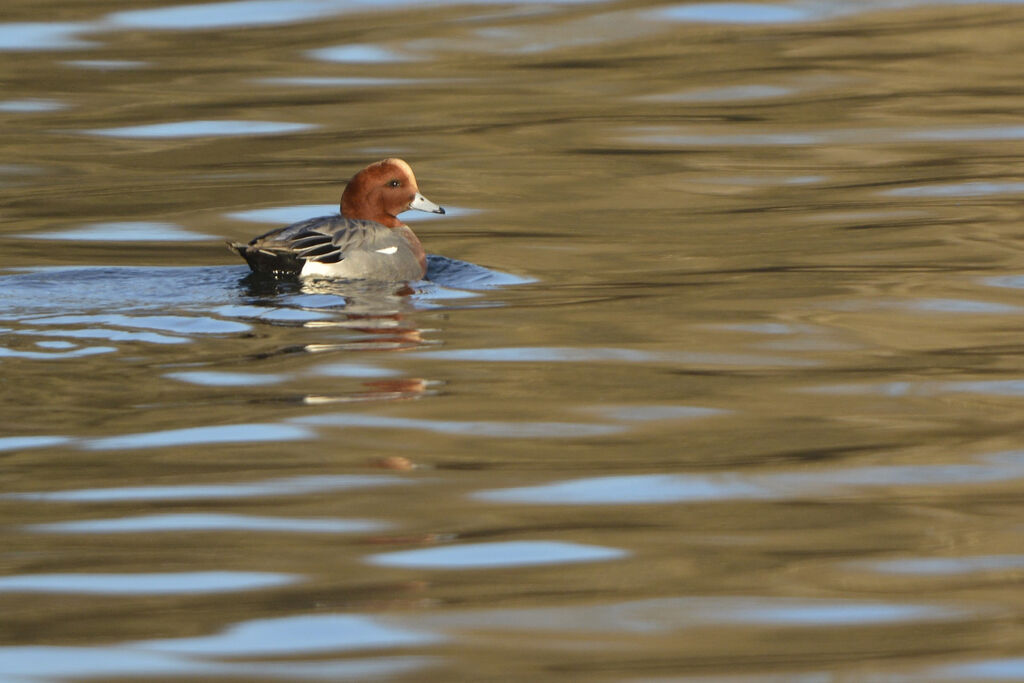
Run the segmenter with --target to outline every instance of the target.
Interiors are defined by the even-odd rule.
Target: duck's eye
[[[389,186],[393,188],[397,188],[401,186],[400,180],[394,179],[388,183]]]

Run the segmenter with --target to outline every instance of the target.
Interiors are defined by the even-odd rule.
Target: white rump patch
[[[396,245],[387,247],[375,250],[375,252],[387,255],[391,255],[396,253],[398,249]]]

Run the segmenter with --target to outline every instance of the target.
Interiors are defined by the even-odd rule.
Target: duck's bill
[[[417,192],[409,205],[409,209],[413,209],[438,214],[445,214],[444,208],[430,201],[421,194]]]

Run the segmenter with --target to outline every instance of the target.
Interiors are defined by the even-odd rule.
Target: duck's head
[[[357,173],[346,186],[341,199],[341,212],[343,216],[354,219],[371,220],[393,228],[403,225],[397,216],[404,211],[412,209],[441,214],[445,213],[443,208],[427,199],[420,193],[415,177],[409,164],[398,158],[389,158],[369,165]]]

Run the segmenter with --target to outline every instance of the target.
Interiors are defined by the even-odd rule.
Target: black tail
[[[242,257],[248,264],[253,272],[271,275],[299,275],[305,261],[291,253],[258,248],[249,244],[236,242],[227,242],[228,248]]]

